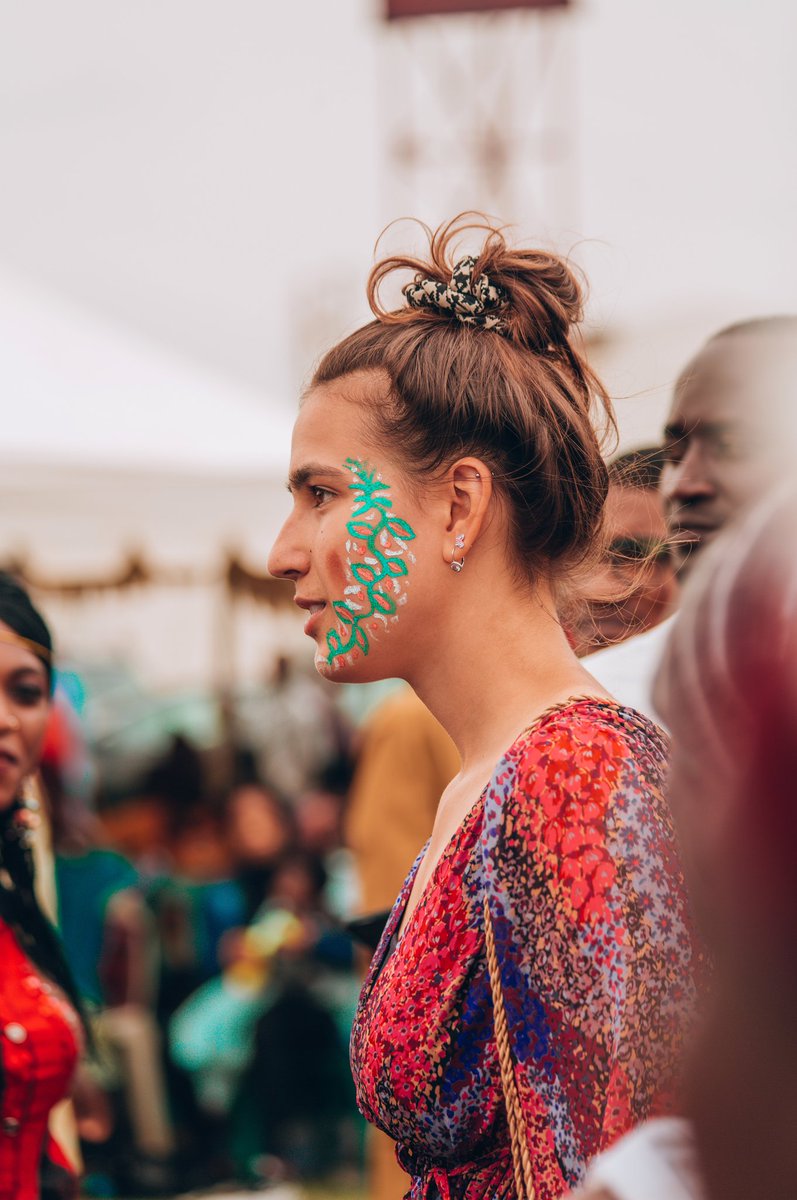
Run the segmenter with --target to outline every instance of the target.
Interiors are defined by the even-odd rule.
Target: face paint
[[[327,633],[328,664],[357,650],[368,656],[370,648],[369,635],[380,621],[385,624],[397,614],[397,604],[403,599],[401,579],[408,574],[407,559],[413,561],[407,545],[416,535],[408,523],[392,514],[392,500],[387,497],[390,487],[358,460],[347,459],[345,465],[351,471],[354,481],[350,486],[355,498],[351,519],[347,524],[348,571],[351,581],[345,589],[344,599],[334,601],[332,606],[342,627],[341,631],[331,630]]]

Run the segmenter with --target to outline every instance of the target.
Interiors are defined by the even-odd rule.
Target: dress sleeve
[[[572,1187],[582,1178],[589,1159],[638,1122],[672,1109],[673,1075],[686,1015],[693,1005],[693,950],[684,887],[662,789],[664,758],[662,742],[648,722],[627,726],[592,710],[574,715],[571,709],[521,740],[505,765],[501,811],[492,852],[490,901],[518,1089],[542,1196],[553,1195],[562,1181]]]

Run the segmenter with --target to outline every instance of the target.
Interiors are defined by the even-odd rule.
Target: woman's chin
[[[316,670],[321,677],[335,683],[347,684],[368,683],[378,681],[389,677],[389,673],[380,667],[380,655],[366,655],[357,647],[345,653],[332,655],[326,646],[317,646],[314,663]]]

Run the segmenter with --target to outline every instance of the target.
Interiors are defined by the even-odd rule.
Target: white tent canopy
[[[3,406],[0,555],[24,557],[34,571],[78,577],[117,568],[132,551],[170,567],[210,568],[228,551],[243,553],[254,567],[263,567],[271,540],[288,506],[283,484],[287,469],[292,418],[289,406],[212,374],[126,331],[2,273],[0,277],[0,390]]]

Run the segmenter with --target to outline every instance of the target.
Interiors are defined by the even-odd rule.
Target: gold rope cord
[[[534,1200],[536,1195],[529,1149],[527,1128],[518,1093],[514,1074],[506,1013],[496,949],[494,931],[487,895],[483,900],[486,950],[494,1014],[494,1023],[504,1097],[510,1135],[516,1189],[518,1200]],[[587,694],[573,696],[551,706],[538,716],[530,728],[535,728],[549,717],[573,705],[586,702],[617,706],[609,697]]]
[[[528,1141],[527,1130],[514,1075],[506,1012],[500,977],[500,970],[497,957],[494,932],[488,897],[484,896],[485,935],[486,949],[494,1014],[494,1025],[501,1073],[501,1077],[510,1135],[516,1189],[518,1200],[535,1200],[535,1190]]]

